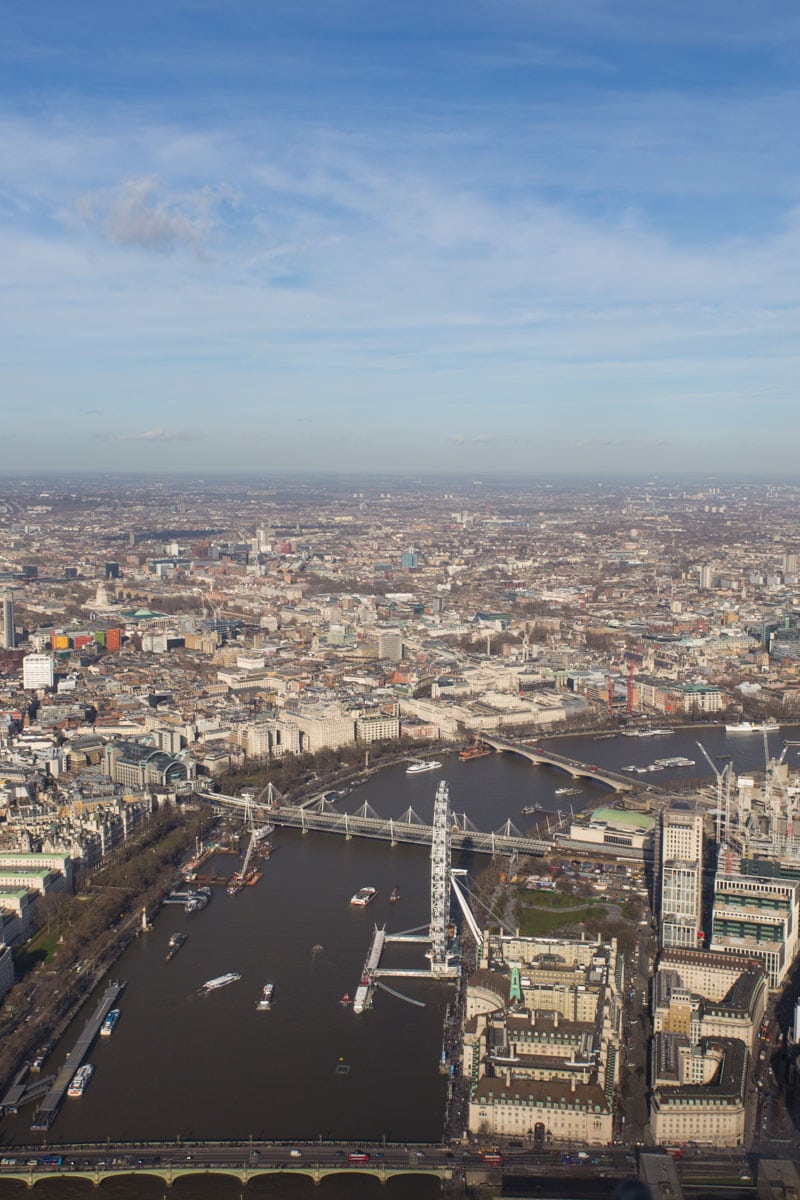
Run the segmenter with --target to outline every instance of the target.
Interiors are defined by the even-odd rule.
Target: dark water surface
[[[98,1039],[90,1054],[96,1074],[82,1099],[66,1099],[46,1142],[221,1139],[438,1141],[441,1137],[447,1084],[438,1071],[444,1013],[453,987],[428,980],[401,980],[391,985],[427,1004],[419,1009],[379,990],[372,1010],[358,1017],[338,1003],[344,992],[354,993],[374,922],[396,932],[427,924],[429,917],[429,855],[427,849],[277,829],[272,838],[275,849],[260,883],[231,898],[219,889],[205,912],[186,916],[181,907],[164,907],[149,934],[139,937],[119,961],[115,973],[128,981],[121,1000],[122,1016],[112,1038]],[[447,755],[442,771],[408,777],[402,765],[379,773],[338,805],[353,811],[366,800],[382,816],[398,816],[410,805],[428,821],[438,780],[447,778],[453,810],[466,812],[479,829],[497,829],[509,816],[520,829],[531,827],[519,810],[534,801],[552,812],[572,804],[575,810],[609,801],[609,790],[596,783],[580,783],[580,797],[555,797],[555,788],[572,782],[557,770],[505,755],[464,762]],[[730,753],[738,770],[763,769],[763,737],[726,735],[720,727],[696,727],[668,737],[599,739],[587,734],[559,740],[559,750],[600,766],[615,767],[681,755],[697,760],[697,767],[633,777],[662,786],[711,773],[694,742],[702,740],[712,757]],[[282,1197],[425,1197],[439,1193],[436,1179],[397,1180],[388,1184],[350,1176],[316,1185],[303,1178],[261,1178],[244,1188],[246,1196]],[[69,1198],[98,1194],[113,1200],[159,1197],[167,1190],[161,1180],[107,1180],[98,1191],[81,1179],[37,1184],[37,1195]],[[237,1197],[244,1190],[236,1180],[218,1178],[177,1181],[170,1193],[177,1198]],[[2,1145],[41,1143],[45,1136],[30,1133],[31,1108],[0,1123]],[[52,1055],[47,1069],[59,1068],[91,1010],[86,1006]],[[389,947],[383,965],[424,966],[421,948]],[[203,981],[229,971],[241,972],[242,980],[208,995],[197,994]],[[178,928],[190,933],[188,943],[169,964],[163,961],[169,935]],[[365,910],[348,905],[353,891],[367,883],[379,889],[377,899]],[[255,1003],[267,979],[277,985],[272,1011],[257,1013]],[[798,731],[785,729],[768,737],[773,755]],[[0,1180],[0,1197],[23,1195],[25,1187]],[[237,860],[219,855],[215,867],[229,874]],[[387,900],[394,885],[402,894],[396,906]],[[798,766],[795,748],[788,751],[791,768]]]
[[[34,1195],[41,1200],[161,1200],[166,1195],[169,1200],[255,1200],[379,1200],[429,1200],[442,1194],[439,1179],[429,1176],[419,1176],[412,1179],[395,1178],[382,1183],[375,1179],[348,1173],[338,1178],[327,1177],[317,1184],[305,1177],[262,1177],[251,1182],[245,1187],[238,1181],[223,1175],[184,1177],[168,1188],[163,1181],[152,1176],[124,1177],[107,1180],[97,1187],[87,1180],[63,1178],[37,1182],[34,1194],[22,1182],[0,1181],[0,1195],[5,1200],[17,1200]]]

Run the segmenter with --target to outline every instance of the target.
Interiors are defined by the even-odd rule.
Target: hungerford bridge
[[[282,803],[278,792],[270,785],[262,801],[216,793],[197,792],[199,798],[223,809],[240,811],[246,820],[256,820],[259,808],[272,825],[299,829],[304,832],[316,831],[388,841],[392,844],[404,843],[432,845],[434,826],[427,823],[410,807],[398,818],[382,818],[366,801],[355,813],[335,812],[331,802],[319,797],[294,806]],[[452,812],[451,817],[451,846],[455,848],[494,855],[519,853],[543,856],[552,851],[552,842],[541,838],[525,836],[509,819],[494,832],[480,832],[464,813]]]

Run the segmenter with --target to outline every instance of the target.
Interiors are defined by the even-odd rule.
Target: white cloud
[[[98,229],[115,244],[122,246],[137,246],[156,251],[167,251],[185,245],[199,252],[217,226],[220,205],[232,196],[229,190],[208,187],[195,191],[173,193],[165,192],[154,178],[143,177],[126,180],[118,186],[86,193],[79,197],[75,206],[76,215],[83,224]]]
[[[187,439],[180,429],[198,422],[216,433],[198,453],[216,454],[221,411],[255,432],[270,397],[269,440],[330,408],[366,431],[392,403],[433,425],[431,443],[460,463],[501,441],[494,458],[510,458],[570,414],[586,450],[658,450],[664,443],[648,436],[666,423],[723,422],[734,411],[745,429],[752,397],[768,388],[760,416],[765,422],[796,395],[800,229],[787,184],[774,187],[779,155],[768,172],[769,210],[753,209],[745,233],[721,235],[714,224],[689,236],[663,219],[658,201],[690,192],[698,203],[723,204],[739,166],[753,188],[764,155],[753,150],[756,133],[786,127],[797,100],[777,95],[754,110],[739,164],[732,145],[742,106],[729,115],[709,104],[693,126],[694,105],[675,101],[664,119],[643,99],[609,101],[581,124],[570,111],[537,110],[526,129],[494,147],[475,126],[450,143],[411,123],[394,138],[368,125],[356,136],[312,127],[242,124],[192,137],[165,126],[127,127],[115,142],[101,118],[71,125],[69,145],[41,127],[16,130],[5,192],[0,189],[0,260],[4,265],[5,392],[56,405],[70,387],[82,410],[101,407],[108,427],[128,430],[105,439],[130,443],[130,459],[148,457],[148,447]],[[624,416],[631,440],[603,441],[605,422],[593,409]],[[513,436],[473,433],[487,404]],[[632,209],[634,167],[645,161],[656,166]],[[574,184],[578,158],[584,163],[586,186],[603,203],[586,204]],[[235,180],[239,204],[226,188],[203,185],[210,178]],[[709,166],[705,169],[699,149],[707,134]]]

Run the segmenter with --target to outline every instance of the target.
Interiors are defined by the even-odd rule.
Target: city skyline
[[[712,4],[643,13],[632,3],[461,4],[436,11],[419,5],[218,3],[82,5],[80,15],[47,1],[10,17],[2,46],[5,182],[0,194],[0,241],[5,269],[1,374],[5,419],[0,471],[372,472],[494,475],[502,472],[792,475],[797,416],[797,151],[788,133],[796,124],[799,15],[784,2],[757,14]]]

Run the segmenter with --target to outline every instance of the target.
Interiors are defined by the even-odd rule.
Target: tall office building
[[[4,593],[2,602],[3,618],[2,646],[6,649],[11,649],[15,647],[15,623],[13,594],[9,589]]]
[[[703,814],[687,803],[678,801],[662,812],[661,825],[660,889],[661,893],[660,917],[661,925],[661,943],[663,947],[694,949],[700,947],[702,939],[702,888]]]
[[[378,636],[378,657],[382,659],[388,659],[392,661],[400,661],[403,656],[403,642],[402,635],[399,631],[393,630],[380,630]]]
[[[23,659],[23,688],[28,689],[35,689],[53,687],[54,681],[54,662],[51,655],[42,653],[38,654],[34,653],[26,655]]]

